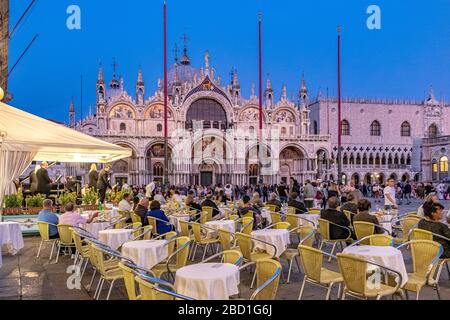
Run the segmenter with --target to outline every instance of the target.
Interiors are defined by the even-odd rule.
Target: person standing
[[[35,195],[37,191],[37,184],[38,186],[37,176],[36,174],[40,167],[39,165],[36,165],[34,170],[30,173],[30,182],[31,184],[30,189],[31,195]]]
[[[37,183],[37,192],[41,194],[43,194],[49,197],[51,189],[51,179],[49,178],[48,171],[48,163],[45,161],[41,163],[40,168],[36,173]]]
[[[385,210],[397,209],[398,207],[396,200],[396,192],[395,181],[392,177],[387,180],[388,185],[384,188],[383,192],[384,196],[384,204]]]
[[[98,173],[96,164],[91,164],[91,165],[88,177],[89,179],[88,187],[94,190],[97,190],[97,182],[99,177],[99,173]]]
[[[276,190],[279,198],[282,204],[287,202],[287,192],[286,187],[284,182],[281,182],[281,183],[277,188]]]
[[[311,209],[313,207],[315,195],[316,195],[315,192],[314,188],[311,183],[310,180],[307,180],[304,188],[303,195],[304,203],[307,209]]]
[[[106,195],[107,188],[111,189],[111,186],[108,177],[111,167],[110,165],[106,165],[104,169],[99,173],[99,175],[97,183],[97,187],[99,194],[99,203],[104,203]]]
[[[404,188],[404,196],[407,202],[407,205],[411,203],[411,197],[412,189],[411,185],[409,181],[406,181]]]

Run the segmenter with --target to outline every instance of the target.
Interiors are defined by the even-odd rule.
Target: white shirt
[[[384,189],[383,193],[385,197],[384,198],[384,204],[387,205],[396,205],[396,188],[394,187],[386,186]],[[390,201],[386,195],[389,194],[393,200],[395,202]]]
[[[126,211],[131,211],[132,209],[131,204],[126,200],[124,199],[120,201],[118,206],[119,210]]]
[[[146,187],[146,196],[147,198],[151,198],[153,190],[155,189],[155,184],[154,182],[150,182]]]

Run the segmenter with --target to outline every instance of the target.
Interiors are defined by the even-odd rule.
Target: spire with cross
[[[113,67],[113,76],[115,80],[116,77],[116,70],[118,66],[117,62],[115,57],[113,57],[113,62],[111,66]]]
[[[189,65],[190,63],[189,56],[188,58],[187,51],[187,43],[189,40],[189,39],[185,33],[182,38],[182,40],[184,44],[183,55],[180,60],[180,63],[183,65]]]

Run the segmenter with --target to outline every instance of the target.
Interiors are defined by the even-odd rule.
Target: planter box
[[[43,209],[41,208],[27,208],[26,211],[28,215],[36,215]]]
[[[2,211],[4,216],[15,215],[19,215],[23,214],[23,209],[21,208],[4,208]]]
[[[96,210],[98,209],[98,205],[82,205],[78,207],[82,208],[83,211],[91,211]]]

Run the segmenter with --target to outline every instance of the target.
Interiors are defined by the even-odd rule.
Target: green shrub
[[[62,206],[64,206],[69,203],[73,203],[74,205],[76,204],[77,194],[74,192],[71,193],[67,192],[62,194],[61,195],[59,199],[59,203],[60,202]]]
[[[89,188],[87,188],[85,192],[85,194],[82,199],[84,204],[87,205],[95,205],[97,201],[98,197],[98,196],[97,192],[93,189]]]
[[[6,208],[21,208],[22,206],[23,200],[23,196],[21,192],[16,193],[18,194],[12,195],[7,195],[4,197],[5,207]]]
[[[46,198],[46,196],[41,194],[35,194],[37,195],[27,197],[25,201],[28,208],[41,208],[43,204],[43,202]]]

